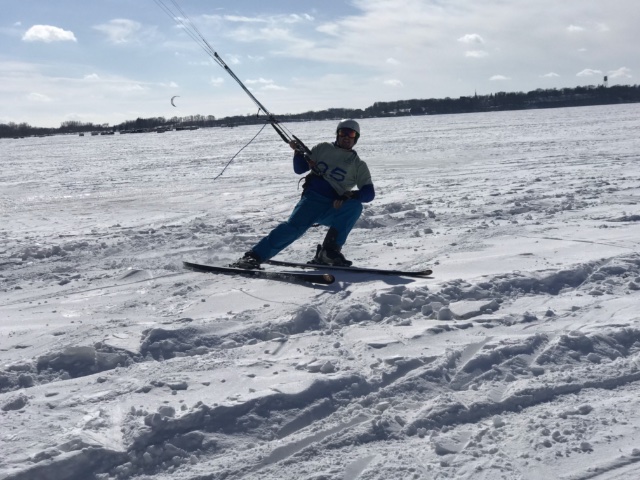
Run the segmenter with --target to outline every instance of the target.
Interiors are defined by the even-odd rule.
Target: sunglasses
[[[345,128],[338,130],[338,136],[341,137],[348,137],[352,139],[354,139],[358,137],[358,133],[354,130]]]

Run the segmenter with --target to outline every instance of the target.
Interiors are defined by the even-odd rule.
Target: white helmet
[[[353,130],[357,132],[358,136],[360,135],[360,129],[359,125],[355,120],[351,119],[347,119],[340,121],[336,129],[336,134],[339,129],[346,128]]]
[[[352,130],[356,132],[356,136],[354,141],[354,145],[358,141],[360,134],[360,129],[359,125],[355,120],[351,119],[346,119],[341,121],[340,121],[336,129],[336,136],[340,129],[348,129]]]

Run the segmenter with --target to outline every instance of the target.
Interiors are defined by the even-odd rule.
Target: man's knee
[[[349,215],[356,219],[360,216],[363,210],[363,207],[361,202],[357,201],[349,201],[345,204],[348,208]]]

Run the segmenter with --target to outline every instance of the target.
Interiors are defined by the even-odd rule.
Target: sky
[[[257,107],[240,87],[162,6],[181,10],[211,46],[252,93],[274,115],[335,108],[365,108],[377,101],[452,97],[602,84],[606,74],[609,85],[636,85],[640,76],[639,33],[640,3],[636,0],[447,0],[269,0],[204,1],[200,0],[106,0],[89,2],[77,0],[0,0],[0,123],[25,122],[33,126],[56,127],[66,121],[116,124],[137,118],[200,115],[224,116],[257,114]]]

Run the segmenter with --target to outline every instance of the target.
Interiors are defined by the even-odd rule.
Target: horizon
[[[383,102],[375,102],[362,109],[363,111],[377,103],[389,103],[418,101],[441,100],[449,99],[456,100],[476,96],[480,98],[494,96],[502,93],[507,94],[517,93],[526,94],[540,90],[544,91],[549,90],[555,91],[568,89],[587,88],[595,89],[603,85],[585,85],[574,87],[565,87],[545,89],[538,88],[527,92],[511,92],[499,91],[481,95],[476,95],[462,96],[455,98],[448,97],[440,98],[428,98],[424,99],[420,98],[390,100]],[[88,126],[112,128],[119,126],[125,123],[133,122],[139,119],[144,120],[150,120],[156,118],[164,118],[167,122],[173,118],[180,120],[189,117],[199,116],[205,118],[211,114],[194,113],[194,114],[175,115],[171,117],[160,116],[144,117],[138,117],[135,119],[127,119],[117,124],[99,123],[88,121],[81,122]],[[330,107],[323,110],[299,112],[295,113],[290,112],[277,114],[278,117],[303,115],[306,113],[318,113],[334,109],[351,109],[344,107]],[[250,113],[246,113],[233,116],[215,117],[215,121],[220,121],[231,118],[252,116],[255,114]],[[29,124],[28,122],[20,122],[26,123],[29,128],[38,129],[59,129],[63,128],[63,121],[58,127],[47,127]],[[638,87],[638,84],[619,84],[614,87],[628,87],[633,88]],[[479,111],[475,112],[452,112],[452,114],[467,113],[488,113],[484,111]],[[592,106],[590,105],[562,105],[562,107],[569,107]],[[4,123],[0,123],[0,125],[21,125],[14,122]]]

